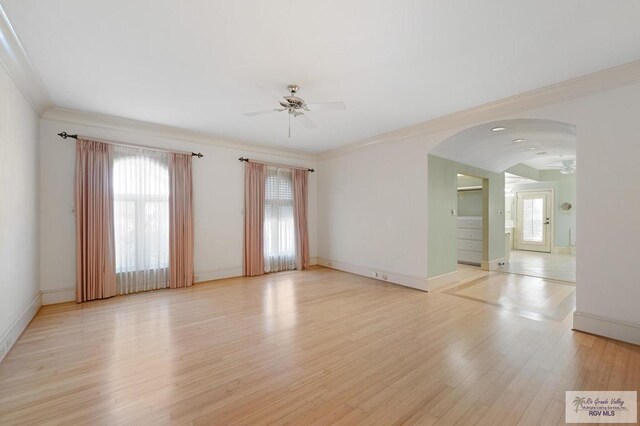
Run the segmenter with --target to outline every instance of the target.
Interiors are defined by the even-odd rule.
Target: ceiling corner
[[[38,115],[42,116],[44,112],[54,106],[50,96],[37,72],[29,59],[8,18],[0,4],[0,36],[2,43],[0,43],[0,61],[8,74]]]

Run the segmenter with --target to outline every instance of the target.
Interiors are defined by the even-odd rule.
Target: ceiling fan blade
[[[314,129],[317,127],[315,123],[307,116],[303,114],[301,114],[296,117],[307,129]]]
[[[243,115],[248,116],[254,116],[266,114],[276,112],[282,111],[278,109],[270,109],[268,110],[256,111],[252,112],[248,112]]]
[[[347,108],[346,103],[339,101],[334,102],[323,102],[311,103],[307,104],[310,110],[314,111],[333,110],[346,110]]]
[[[263,93],[271,98],[275,101],[279,103],[283,101],[283,96],[279,94],[276,90],[272,88],[262,84],[256,84],[256,87],[262,91]]]

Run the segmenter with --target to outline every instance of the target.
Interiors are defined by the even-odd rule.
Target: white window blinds
[[[272,272],[295,269],[295,236],[292,173],[290,169],[268,166],[265,184],[265,206],[264,229],[264,256],[265,272]]]

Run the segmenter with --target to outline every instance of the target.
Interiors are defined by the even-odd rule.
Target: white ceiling
[[[56,106],[164,124],[262,145],[318,152],[488,102],[628,62],[640,58],[640,2],[600,0],[462,0],[458,1],[374,0],[328,1],[290,0],[101,0],[2,0],[2,5]],[[282,88],[293,81],[302,85],[299,95],[309,102],[343,100],[349,105],[346,112],[309,112],[319,128],[311,131],[294,122],[293,139],[287,139],[286,113],[246,118],[244,112],[274,107],[273,101],[254,86],[259,83]]]
[[[564,161],[576,159],[576,131],[574,126],[549,120],[525,119],[512,119],[483,124],[465,130],[445,140],[435,147],[430,153],[440,157],[494,172],[500,173],[511,167],[521,163],[540,170],[555,169]],[[497,127],[504,127],[504,130],[496,132],[491,130]],[[514,140],[524,140],[515,144]]]

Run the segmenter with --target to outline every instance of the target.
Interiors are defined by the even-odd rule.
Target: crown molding
[[[310,161],[317,161],[316,154],[301,151],[284,149],[246,143],[241,141],[223,138],[217,136],[164,125],[108,115],[60,108],[52,108],[43,113],[42,119],[53,120],[73,124],[84,125],[149,135],[162,138],[176,139],[187,142],[236,150]]]
[[[470,126],[502,118],[506,116],[595,94],[599,92],[629,85],[640,81],[640,59],[626,64],[520,94],[447,115],[349,144],[317,154],[319,161],[345,155],[373,145],[396,142],[407,138],[426,135],[457,128]]]
[[[7,73],[27,100],[31,105],[36,113],[40,116],[49,108],[54,105],[43,83],[28,57],[1,5],[0,6],[0,39],[3,41],[0,44],[0,61]]]

